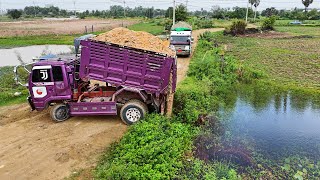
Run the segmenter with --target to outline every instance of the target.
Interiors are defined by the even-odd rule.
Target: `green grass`
[[[276,30],[280,32],[287,32],[291,33],[295,35],[304,35],[315,36],[319,36],[320,38],[320,27],[312,27],[296,26],[279,26],[275,27]]]
[[[26,89],[23,90],[19,89],[21,90],[1,91],[0,92],[0,107],[3,106],[13,105],[16,104],[25,103],[27,102],[28,90]],[[15,91],[16,92],[21,92],[23,93],[19,96],[14,96]]]
[[[75,37],[79,37],[81,35],[38,35],[36,36],[24,36],[18,37],[20,36],[14,37],[4,37],[0,38],[0,48],[8,48],[25,46],[36,45],[54,44],[59,45],[72,45]]]
[[[275,24],[275,26],[302,26],[300,25],[290,25],[290,22],[296,21],[294,20],[277,20]],[[303,21],[299,21],[301,22],[305,25],[314,26],[320,26],[320,20],[305,20]]]
[[[135,24],[128,27],[128,29],[136,31],[143,31],[148,32],[154,35],[159,35],[164,33],[164,27],[156,24],[157,23],[147,22],[140,22],[142,23]]]
[[[320,68],[320,57],[319,59],[320,51],[319,47],[320,45],[320,38],[315,35],[319,35],[320,27],[277,27],[277,30],[292,33],[296,35],[310,35],[316,37],[310,38],[271,38],[249,37],[238,37],[224,36],[220,34],[216,36],[216,40],[221,44],[226,45],[228,52],[243,62],[246,66],[263,71],[266,75],[265,80],[275,84],[279,84],[290,87],[296,87],[320,90],[320,76],[319,72]]]

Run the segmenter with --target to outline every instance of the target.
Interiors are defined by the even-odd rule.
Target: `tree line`
[[[148,8],[140,6],[133,8],[128,7],[124,8],[118,5],[114,5],[107,10],[93,10],[91,11],[87,10],[83,12],[78,12],[70,11],[53,6],[47,7],[32,6],[28,6],[23,9],[19,10],[18,9],[8,10],[8,16],[14,19],[20,18],[21,16],[28,17],[68,17],[74,15],[76,15],[81,18],[92,17],[110,18],[133,17],[147,17],[145,18],[163,17],[172,18],[173,9],[171,6],[167,9],[155,9],[154,7]],[[248,0],[251,5],[248,12],[248,17],[256,19],[256,17],[263,16],[269,17],[274,15],[279,17],[283,19],[312,20],[320,20],[320,13],[317,9],[308,10],[309,5],[314,2],[311,0],[302,0],[302,4],[306,7],[303,9],[296,8],[292,10],[279,10],[273,7],[268,8],[262,11],[261,13],[256,10],[260,3],[260,0]],[[243,19],[246,17],[247,9],[242,7],[225,8],[221,8],[218,6],[213,6],[210,11],[205,10],[201,10],[191,11],[187,12],[187,8],[182,4],[181,4],[176,7],[176,14],[177,20],[185,20],[189,16],[194,16],[207,18],[228,19]]]

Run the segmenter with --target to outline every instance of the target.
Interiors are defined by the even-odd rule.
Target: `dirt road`
[[[89,168],[94,166],[97,160],[105,148],[110,146],[111,143],[120,139],[127,129],[127,126],[123,124],[119,117],[98,116],[92,117],[74,117],[67,121],[62,123],[55,123],[51,121],[48,111],[42,112],[30,112],[27,104],[21,104],[12,106],[0,108],[0,179],[57,179],[61,179],[70,175],[74,170],[78,170],[82,168]],[[190,58],[178,58],[178,83],[185,77],[190,62]],[[206,30],[194,31],[195,45],[197,41],[197,36]],[[222,29],[211,29],[211,31],[218,31]]]
[[[95,31],[101,31],[113,29],[113,28],[122,26],[128,26],[136,23],[139,21],[131,20],[127,20],[105,19],[80,19],[78,20],[42,20],[28,21],[6,22],[0,22],[0,37],[17,36],[39,35],[56,34],[81,34],[85,32],[85,27],[87,27],[88,32],[92,32],[92,25]]]

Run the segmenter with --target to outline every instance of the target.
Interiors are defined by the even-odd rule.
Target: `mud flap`
[[[30,106],[32,111],[34,111],[35,110],[35,106],[33,102],[31,97],[29,95],[27,99],[28,100],[29,106]]]

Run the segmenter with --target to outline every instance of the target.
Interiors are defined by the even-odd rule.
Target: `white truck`
[[[185,22],[179,22],[172,26],[170,36],[170,45],[174,47],[178,56],[190,56],[192,51],[192,45],[193,41],[192,34],[192,26],[191,26]]]

